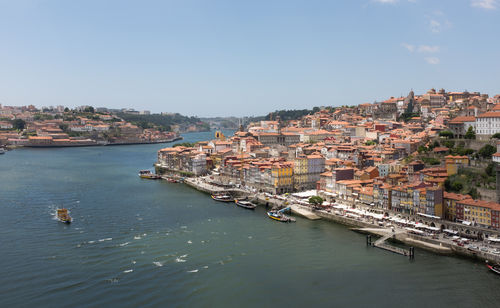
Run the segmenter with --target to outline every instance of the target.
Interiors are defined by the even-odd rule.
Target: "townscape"
[[[296,120],[283,120],[279,117],[242,126],[231,138],[217,131],[215,139],[186,146],[170,147],[159,150],[156,172],[167,177],[193,177],[196,181],[186,180],[193,186],[209,192],[232,189],[246,192],[246,195],[282,207],[292,204],[337,221],[334,216],[342,216],[342,222],[355,226],[377,228],[368,232],[384,236],[388,233],[404,234],[402,241],[442,253],[453,252],[485,259],[498,259],[500,244],[499,205],[496,182],[497,140],[500,136],[500,96],[491,97],[477,92],[449,92],[432,90],[417,96],[412,90],[407,97],[392,97],[384,101],[350,106],[325,108]],[[319,196],[323,203],[311,205],[306,198]]]
[[[91,106],[80,106],[72,110],[63,106],[43,107],[39,109],[32,105],[19,107],[13,106],[4,106],[0,105],[0,148],[4,146],[10,148],[22,146],[27,147],[60,147],[129,144],[156,143],[170,142],[181,139],[178,132],[183,131],[195,130],[194,125],[188,125],[168,127],[141,122],[128,121],[123,118],[137,115],[146,116],[151,113],[147,111],[136,111],[132,109],[112,110],[105,108],[95,108]]]

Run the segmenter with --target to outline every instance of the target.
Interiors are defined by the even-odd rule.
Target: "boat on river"
[[[70,215],[69,214],[68,209],[64,208],[60,208],[62,209],[57,209],[57,219],[61,222],[68,224],[72,222],[72,219]]]
[[[233,202],[234,200],[234,199],[231,195],[227,194],[219,194],[215,195],[211,195],[212,199],[216,201],[225,202]]]
[[[4,149],[0,147],[0,154],[4,154],[5,152],[5,150]]]
[[[257,205],[249,201],[245,200],[235,200],[235,203],[239,206],[248,209],[254,209],[258,206]]]
[[[274,220],[276,220],[282,222],[295,222],[295,219],[286,215],[279,211],[271,211],[267,212],[268,217]]]
[[[486,265],[488,268],[489,269],[493,272],[500,275],[500,264],[493,264],[493,265],[488,263],[488,262],[487,260]]]
[[[139,173],[139,177],[146,179],[161,179],[161,176],[153,173],[149,170],[140,170]]]

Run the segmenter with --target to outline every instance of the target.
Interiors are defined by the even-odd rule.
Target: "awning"
[[[425,217],[436,219],[441,219],[441,217],[427,214],[422,213],[418,213],[418,215]]]
[[[424,234],[424,232],[420,230],[412,228],[404,228],[407,230],[411,232],[413,232],[419,234]]]
[[[294,193],[291,195],[297,197],[302,198],[307,198],[318,195],[316,190],[308,190],[310,191],[306,191],[297,193]]]

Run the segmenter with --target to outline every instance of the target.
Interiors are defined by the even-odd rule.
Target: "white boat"
[[[0,154],[4,154],[5,152],[5,150],[4,149],[0,147]]]

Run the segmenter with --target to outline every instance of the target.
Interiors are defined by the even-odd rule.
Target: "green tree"
[[[450,131],[441,131],[440,133],[439,131],[439,136],[441,137],[445,137],[449,139],[449,138],[453,138],[453,133]]]
[[[454,147],[455,143],[453,140],[447,140],[442,144],[446,147],[450,149],[452,149]]]
[[[186,142],[182,143],[177,143],[172,146],[173,147],[177,147],[181,146],[186,147],[193,147],[197,144],[195,143]]]
[[[474,130],[472,126],[469,126],[469,127],[465,135],[465,139],[475,139],[476,135]]]
[[[26,124],[26,122],[24,120],[20,119],[17,119],[13,120],[12,124],[14,129],[23,130],[25,128]]]
[[[485,173],[489,176],[495,176],[495,164],[494,162],[490,162],[485,169]]]
[[[463,189],[463,184],[459,182],[453,182],[451,185],[451,190],[458,193],[459,192]]]
[[[473,199],[477,199],[480,198],[480,195],[475,187],[472,187],[468,192],[467,194],[471,196]]]
[[[424,153],[428,152],[428,148],[422,145],[420,145],[417,150],[419,153]]]
[[[318,206],[322,204],[323,203],[323,199],[321,197],[317,196],[311,196],[308,201],[310,202],[308,203],[314,206]]]
[[[64,112],[68,112],[71,110],[67,107],[65,107]]]
[[[489,144],[488,144],[484,146],[478,151],[478,153],[479,155],[484,158],[491,158],[492,154],[496,153],[496,147],[493,146]]]
[[[84,112],[93,113],[95,112],[94,107],[90,106],[88,108],[87,106],[84,110]]]
[[[500,139],[500,133],[496,133],[492,135],[491,138]]]

